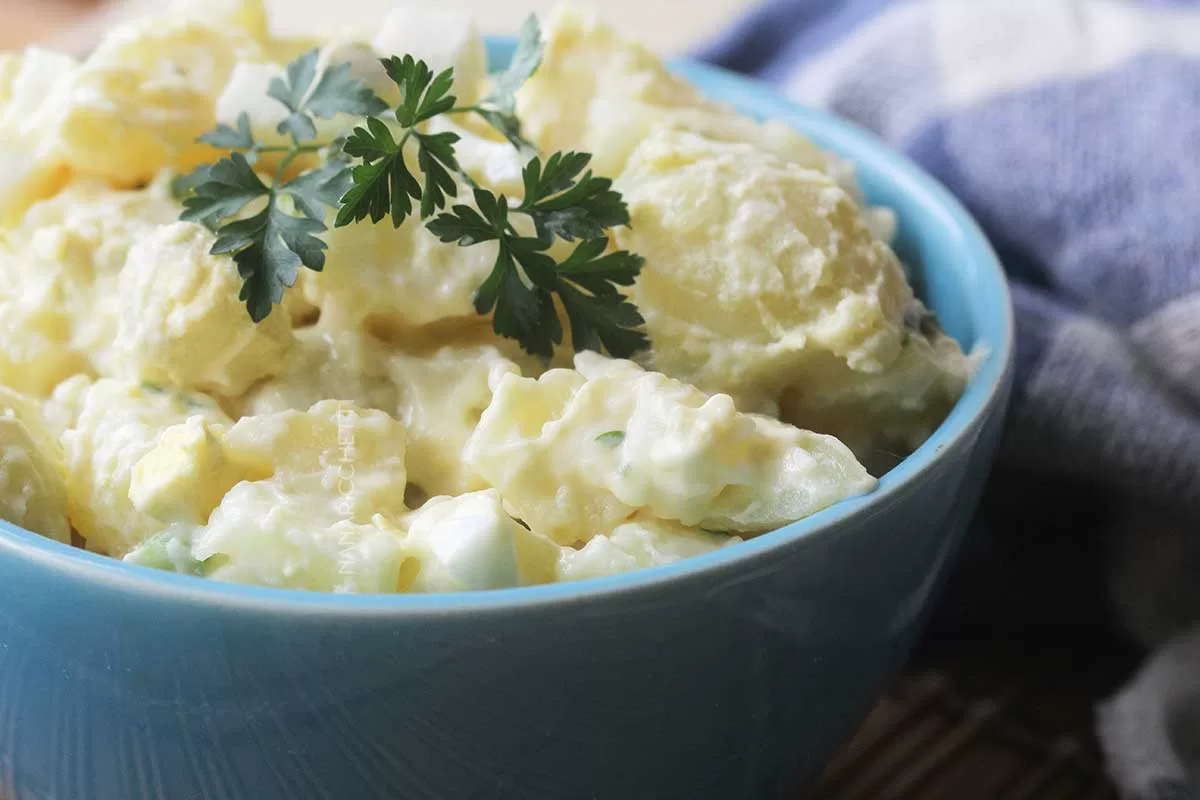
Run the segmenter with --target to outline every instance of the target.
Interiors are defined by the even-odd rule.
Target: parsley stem
[[[297,155],[297,151],[291,151],[282,159],[273,177],[272,188],[277,187],[284,172]]]
[[[281,161],[277,169],[273,178],[273,186],[278,186],[281,178],[289,165],[299,156],[307,152],[312,152],[312,149],[306,149],[308,146],[298,146],[290,149]]]
[[[312,144],[298,145],[263,146],[257,148],[255,152],[262,153],[304,153],[315,152],[325,147],[329,146],[330,143],[310,143]]]
[[[328,143],[310,143],[310,144],[286,146],[272,146],[259,148],[258,153],[269,153],[282,152],[287,153],[279,164],[273,177],[273,187],[278,186],[283,175],[295,159],[301,155],[316,152],[330,145]]]

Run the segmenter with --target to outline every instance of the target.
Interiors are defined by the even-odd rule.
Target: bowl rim
[[[366,594],[328,593],[228,583],[149,568],[91,552],[33,533],[0,519],[0,556],[24,561],[71,579],[133,594],[154,595],[155,599],[270,613],[333,616],[423,616],[502,611],[520,607],[570,604],[705,577],[731,569],[801,540],[831,534],[850,518],[869,516],[896,495],[909,490],[948,453],[959,448],[986,415],[1005,400],[1014,352],[1014,317],[1008,286],[1000,262],[982,230],[950,192],[919,166],[858,125],[793,102],[766,84],[705,63],[673,58],[668,66],[706,93],[712,93],[752,116],[783,121],[813,139],[819,146],[841,152],[857,165],[869,164],[915,205],[937,212],[943,224],[939,237],[953,239],[952,248],[963,253],[963,267],[971,270],[970,313],[977,337],[988,347],[964,393],[945,420],[922,445],[882,478],[872,492],[842,501],[794,523],[737,544],[680,561],[611,576],[527,587],[425,594]],[[486,37],[489,59],[493,66],[508,59],[513,47],[512,37]]]

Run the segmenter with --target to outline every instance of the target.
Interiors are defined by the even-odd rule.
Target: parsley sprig
[[[345,196],[335,224],[340,227],[369,218],[375,224],[388,217],[397,228],[413,213],[413,201],[418,201],[421,219],[427,219],[446,205],[446,197],[457,197],[457,177],[474,188],[474,181],[459,167],[453,150],[460,137],[452,132],[422,133],[419,126],[442,115],[477,114],[528,157],[536,154],[536,148],[521,135],[520,122],[515,113],[515,93],[541,64],[541,32],[535,16],[530,16],[524,24],[516,52],[507,69],[497,78],[491,92],[474,105],[458,105],[458,98],[450,93],[454,82],[453,67],[436,74],[424,63],[410,56],[385,58],[382,63],[389,78],[399,87],[402,99],[394,111],[395,121],[401,129],[398,135],[379,118],[370,118],[351,133],[344,146],[345,154],[362,162],[352,169],[353,186]],[[414,175],[406,162],[405,146],[410,140],[416,144],[416,163],[425,179],[423,184]]]
[[[590,171],[579,177],[591,158],[588,154],[570,153],[551,156],[544,167],[535,156],[522,171],[526,194],[521,204],[511,208],[506,198],[477,187],[473,192],[475,207],[459,203],[429,222],[427,228],[444,242],[470,246],[491,241],[499,243],[493,270],[475,295],[475,310],[481,314],[493,313],[493,328],[497,334],[516,339],[530,354],[549,358],[564,336],[553,298],[557,295],[567,316],[574,348],[608,352],[623,357],[649,346],[646,337],[638,328],[645,322],[638,310],[616,287],[632,285],[643,265],[643,258],[626,251],[608,252],[607,228],[630,223],[628,211],[608,179],[593,177]],[[582,240],[564,261],[556,262],[549,252],[557,237],[569,241]],[[525,214],[533,220],[536,236],[521,235],[509,217],[513,214]]]
[[[641,315],[619,288],[632,285],[644,263],[638,255],[610,249],[608,231],[630,223],[629,210],[609,179],[592,175],[589,153],[554,153],[544,160],[522,135],[514,94],[541,64],[542,44],[537,18],[531,16],[523,27],[514,57],[488,94],[472,105],[458,105],[452,68],[435,74],[425,63],[406,54],[381,60],[386,75],[399,89],[400,103],[391,109],[344,64],[322,68],[317,50],[300,57],[269,85],[268,94],[288,111],[276,129],[290,143],[269,145],[256,139],[247,114],[202,136],[201,141],[228,154],[214,164],[202,166],[176,182],[185,207],[181,219],[204,223],[218,234],[212,252],[232,255],[243,281],[240,296],[255,322],[264,319],[296,280],[300,266],[319,271],[324,268],[326,219],[332,210],[336,227],[388,219],[397,228],[416,214],[441,241],[467,247],[494,241],[497,253],[492,271],[476,292],[476,312],[491,315],[496,334],[516,339],[527,352],[548,359],[564,338],[558,308],[565,312],[574,349],[603,350],[622,358],[648,347]],[[450,131],[431,132],[429,123],[438,117],[473,113],[504,136],[528,160],[522,172],[524,195],[519,204],[476,184],[459,165],[454,150],[460,136]],[[321,141],[315,120],[347,115],[363,119],[343,140]],[[293,174],[297,159],[314,154],[319,164]],[[473,205],[457,202],[460,182],[469,188]],[[559,239],[574,246],[559,262]],[[278,158],[272,169],[263,170],[267,153]]]
[[[334,65],[318,74],[319,52],[314,49],[289,64],[283,77],[271,81],[268,93],[290,112],[277,126],[278,133],[291,137],[291,145],[266,145],[254,137],[249,116],[243,111],[234,126],[222,125],[200,137],[200,142],[231,153],[213,164],[201,166],[176,182],[175,190],[184,196],[182,220],[202,223],[218,234],[211,252],[232,255],[243,282],[239,296],[255,323],[263,320],[282,299],[283,289],[293,287],[301,265],[318,272],[324,268],[326,243],[317,236],[325,230],[326,208],[337,208],[351,181],[344,161],[334,154],[322,165],[285,181],[288,168],[299,156],[328,149],[330,143],[318,142],[314,118],[331,119],[339,114],[366,115],[382,113],[388,107],[365,84],[350,75],[350,64]],[[266,181],[254,167],[265,153],[281,155],[270,179]]]
[[[389,77],[400,87],[403,99],[395,111],[396,122],[405,130],[396,138],[387,124],[376,118],[367,119],[365,127],[356,128],[345,143],[344,153],[363,162],[352,169],[353,186],[346,194],[335,224],[340,227],[369,218],[376,224],[390,215],[394,226],[398,228],[413,211],[411,199],[419,201],[421,217],[426,218],[445,205],[446,195],[456,196],[457,187],[454,175],[460,171],[453,148],[459,137],[454,132],[420,133],[416,126],[455,108],[456,97],[448,94],[453,82],[453,69],[448,69],[435,76],[424,62],[405,56],[386,59],[383,63]],[[411,139],[416,141],[418,166],[426,178],[423,187],[406,164],[404,146]]]

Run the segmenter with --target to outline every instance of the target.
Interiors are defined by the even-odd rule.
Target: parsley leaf
[[[354,129],[343,145],[343,150],[347,156],[362,158],[364,162],[369,163],[382,159],[394,154],[398,150],[398,145],[387,125],[377,118],[369,118],[366,122],[367,128],[358,127]]]
[[[401,104],[395,109],[397,121],[404,127],[408,128],[446,112],[454,107],[457,98],[448,94],[453,84],[453,68],[449,68],[435,76],[424,61],[415,60],[410,54],[402,58],[394,55],[382,61],[385,71],[401,90]]]
[[[249,115],[245,112],[240,112],[236,122],[236,127],[220,124],[213,130],[199,137],[198,141],[219,149],[252,151],[256,144],[251,130]]]
[[[345,161],[331,160],[321,167],[302,174],[280,186],[279,191],[291,198],[297,210],[310,219],[324,221],[327,207],[337,208],[340,199],[350,187],[352,179]]]
[[[562,333],[550,293],[540,288],[527,286],[522,279],[511,249],[501,242],[492,272],[478,290],[474,304],[477,312],[482,315],[493,312],[493,329],[498,335],[514,339],[530,354],[547,359],[553,356],[554,346],[562,342]]]
[[[267,195],[270,191],[255,172],[244,155],[236,152],[214,164],[201,167],[188,176],[187,181],[193,194],[183,201],[184,211],[181,215],[181,220],[198,222],[215,231],[221,220],[234,215],[256,198]]]
[[[580,243],[566,260],[558,265],[559,273],[566,279],[594,295],[618,294],[617,286],[632,286],[644,263],[644,259],[627,251],[605,252],[610,244],[606,236]]]
[[[429,222],[426,227],[442,241],[467,246],[490,241],[498,241],[497,255],[492,271],[477,291],[474,306],[479,315],[493,313],[493,330],[499,335],[517,340],[528,353],[549,359],[553,354],[554,345],[562,342],[562,332],[547,284],[553,285],[554,261],[538,250],[542,246],[537,240],[519,237],[508,222],[508,202],[503,195],[498,197],[485,189],[477,188],[473,192],[476,209],[460,203]]]
[[[525,197],[518,209],[528,214],[533,220],[540,237],[556,236],[571,241],[601,237],[610,228],[629,224],[630,218],[627,206],[619,193],[612,189],[612,179],[595,177],[589,169],[582,177],[576,178],[591,161],[590,153],[555,153],[546,161],[544,169],[539,159],[533,158],[522,171]]]
[[[328,118],[339,113],[374,113],[386,107],[359,81],[351,76],[349,64],[332,66],[319,74],[316,50],[290,63],[285,78],[273,80],[269,93],[293,111],[279,128],[293,137],[292,147],[266,146],[255,139],[248,114],[240,113],[234,126],[220,125],[199,140],[214,147],[232,151],[214,164],[201,166],[171,184],[183,204],[182,220],[202,223],[217,234],[211,253],[231,256],[243,281],[239,299],[243,300],[253,321],[262,321],[282,298],[283,290],[294,285],[301,265],[317,272],[324,268],[326,244],[318,237],[326,228],[324,221],[329,208],[334,208],[353,183],[348,163],[337,155],[285,182],[281,178],[298,154],[318,152],[326,145],[304,138],[317,135],[312,117]],[[252,166],[260,152],[285,152],[269,183]]]
[[[436,209],[445,207],[445,195],[457,196],[457,187],[453,174],[459,169],[454,153],[453,147],[460,137],[451,131],[435,134],[414,134],[418,145],[418,163],[427,180],[421,198],[421,218],[429,218]]]
[[[443,214],[428,223],[426,228],[445,243],[455,243],[461,246],[470,246],[481,242],[497,240],[503,236],[503,231],[498,231],[472,207],[464,205],[454,205],[449,213]]]
[[[506,70],[498,76],[490,93],[481,101],[480,105],[492,107],[511,115],[515,108],[515,93],[536,70],[541,64],[543,48],[542,32],[537,17],[531,13],[524,23],[519,34],[517,46]]]
[[[413,211],[411,200],[420,200],[420,215],[424,220],[446,205],[446,197],[457,196],[456,173],[461,172],[453,150],[460,137],[453,132],[421,133],[414,127],[453,108],[456,98],[449,94],[453,81],[453,69],[448,69],[435,76],[425,63],[408,56],[393,57],[382,61],[388,76],[401,88],[402,100],[395,110],[397,122],[406,129],[397,140],[387,125],[375,118],[367,118],[366,128],[356,127],[346,142],[343,152],[364,162],[352,170],[353,185],[341,199],[342,207],[335,224],[339,227],[368,218],[377,223],[390,214],[394,226],[398,228]],[[410,138],[416,142],[418,166],[425,178],[424,185],[416,180],[405,161],[404,145]]]
[[[281,302],[283,290],[294,286],[300,265],[319,271],[324,268],[326,244],[314,235],[325,230],[323,222],[306,217],[293,216],[280,209],[277,194],[272,193],[266,208],[254,216],[224,225],[212,249],[212,254],[232,254],[244,283],[238,298],[244,301],[251,318],[257,323],[269,315],[273,306]]]
[[[543,47],[542,33],[536,16],[531,14],[522,26],[516,49],[506,70],[497,77],[492,89],[472,110],[508,140],[525,158],[532,157],[537,151],[533,144],[522,136],[520,122],[515,113],[516,102],[515,94],[541,64]]]
[[[291,112],[277,127],[278,133],[291,136],[296,143],[316,138],[317,132],[313,118],[330,119],[340,113],[361,116],[376,115],[388,108],[363,82],[353,76],[351,65],[345,63],[331,66],[323,70],[318,79],[319,50],[313,49],[290,63],[285,70],[285,76],[272,79],[268,88],[269,96],[279,101]]]
[[[556,289],[568,318],[575,350],[606,351],[615,357],[624,358],[648,347],[650,342],[640,328],[645,321],[632,302],[615,287],[633,285],[645,262],[641,257],[626,251],[616,251],[602,256],[609,243],[606,237],[580,243],[568,258],[558,266],[558,279]]]
[[[288,64],[284,78],[272,78],[268,88],[269,96],[279,101],[292,113],[278,124],[277,130],[280,134],[291,135],[295,141],[305,140],[315,138],[317,133],[312,119],[302,111],[304,100],[315,78],[319,51],[314,49]]]
[[[502,135],[514,146],[523,157],[528,158],[536,155],[537,151],[536,147],[521,135],[520,123],[516,116],[509,112],[502,112],[484,107],[480,107],[473,110],[477,114]]]
[[[497,197],[483,188],[474,190],[475,209],[459,203],[427,224],[428,229],[444,242],[468,246],[491,241],[498,241],[497,257],[491,273],[476,293],[475,308],[479,314],[493,313],[493,329],[498,335],[514,338],[532,355],[548,358],[553,355],[554,346],[561,343],[563,332],[552,297],[557,294],[567,315],[574,348],[606,351],[615,357],[626,357],[648,346],[648,340],[638,328],[645,323],[635,306],[616,287],[632,285],[644,262],[642,258],[622,250],[606,254],[608,237],[602,236],[582,241],[560,265],[547,253],[554,240],[520,236],[509,221],[510,208],[504,195]]]
[[[570,188],[573,184],[575,179],[590,163],[591,155],[584,153],[569,152],[552,154],[543,165],[539,159],[530,160],[522,172],[525,197],[522,205],[526,206]]]
[[[175,176],[170,180],[169,189],[172,198],[182,205],[194,192],[197,187],[208,181],[214,164],[201,164],[189,172]]]
[[[649,341],[645,334],[638,329],[645,321],[632,302],[620,294],[589,295],[579,291],[570,281],[560,281],[557,292],[562,302],[569,321],[573,346],[576,352],[587,350],[606,352],[616,358],[626,358],[648,347]]]
[[[396,141],[387,125],[378,119],[370,117],[367,121],[367,128],[356,128],[345,144],[344,151],[348,156],[362,159],[362,163],[351,170],[352,185],[341,198],[341,208],[335,222],[335,227],[342,227],[369,217],[374,224],[391,214],[394,227],[399,227],[412,211],[412,200],[421,200],[422,188],[408,169],[403,157],[402,143]]]
[[[352,65],[348,63],[341,63],[328,67],[322,74],[316,86],[307,97],[304,106],[313,116],[323,119],[331,119],[339,114],[355,116],[373,116],[387,110],[387,104],[381,99],[362,81],[354,76]]]

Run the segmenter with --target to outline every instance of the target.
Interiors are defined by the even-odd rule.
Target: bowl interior
[[[937,453],[955,443],[1000,397],[1012,357],[1013,321],[1007,286],[997,258],[975,223],[949,192],[910,161],[855,125],[791,103],[767,86],[706,65],[674,61],[671,67],[714,99],[759,119],[778,119],[792,125],[820,145],[852,161],[869,202],[895,210],[899,224],[896,250],[911,268],[920,294],[938,315],[945,329],[967,349],[979,347],[984,354],[963,398],[931,438],[881,479],[875,492],[843,501],[800,521],[732,547],[671,564],[614,576],[561,584],[479,592],[432,595],[334,595],[228,584],[131,565],[64,545],[0,521],[0,555],[30,559],[45,568],[84,579],[121,583],[127,591],[184,594],[197,601],[268,606],[275,612],[381,613],[474,611],[550,601],[576,600],[721,568],[799,537],[813,534],[850,515],[871,509],[933,464]],[[512,55],[512,39],[488,40],[489,59],[493,69],[503,66]]]

